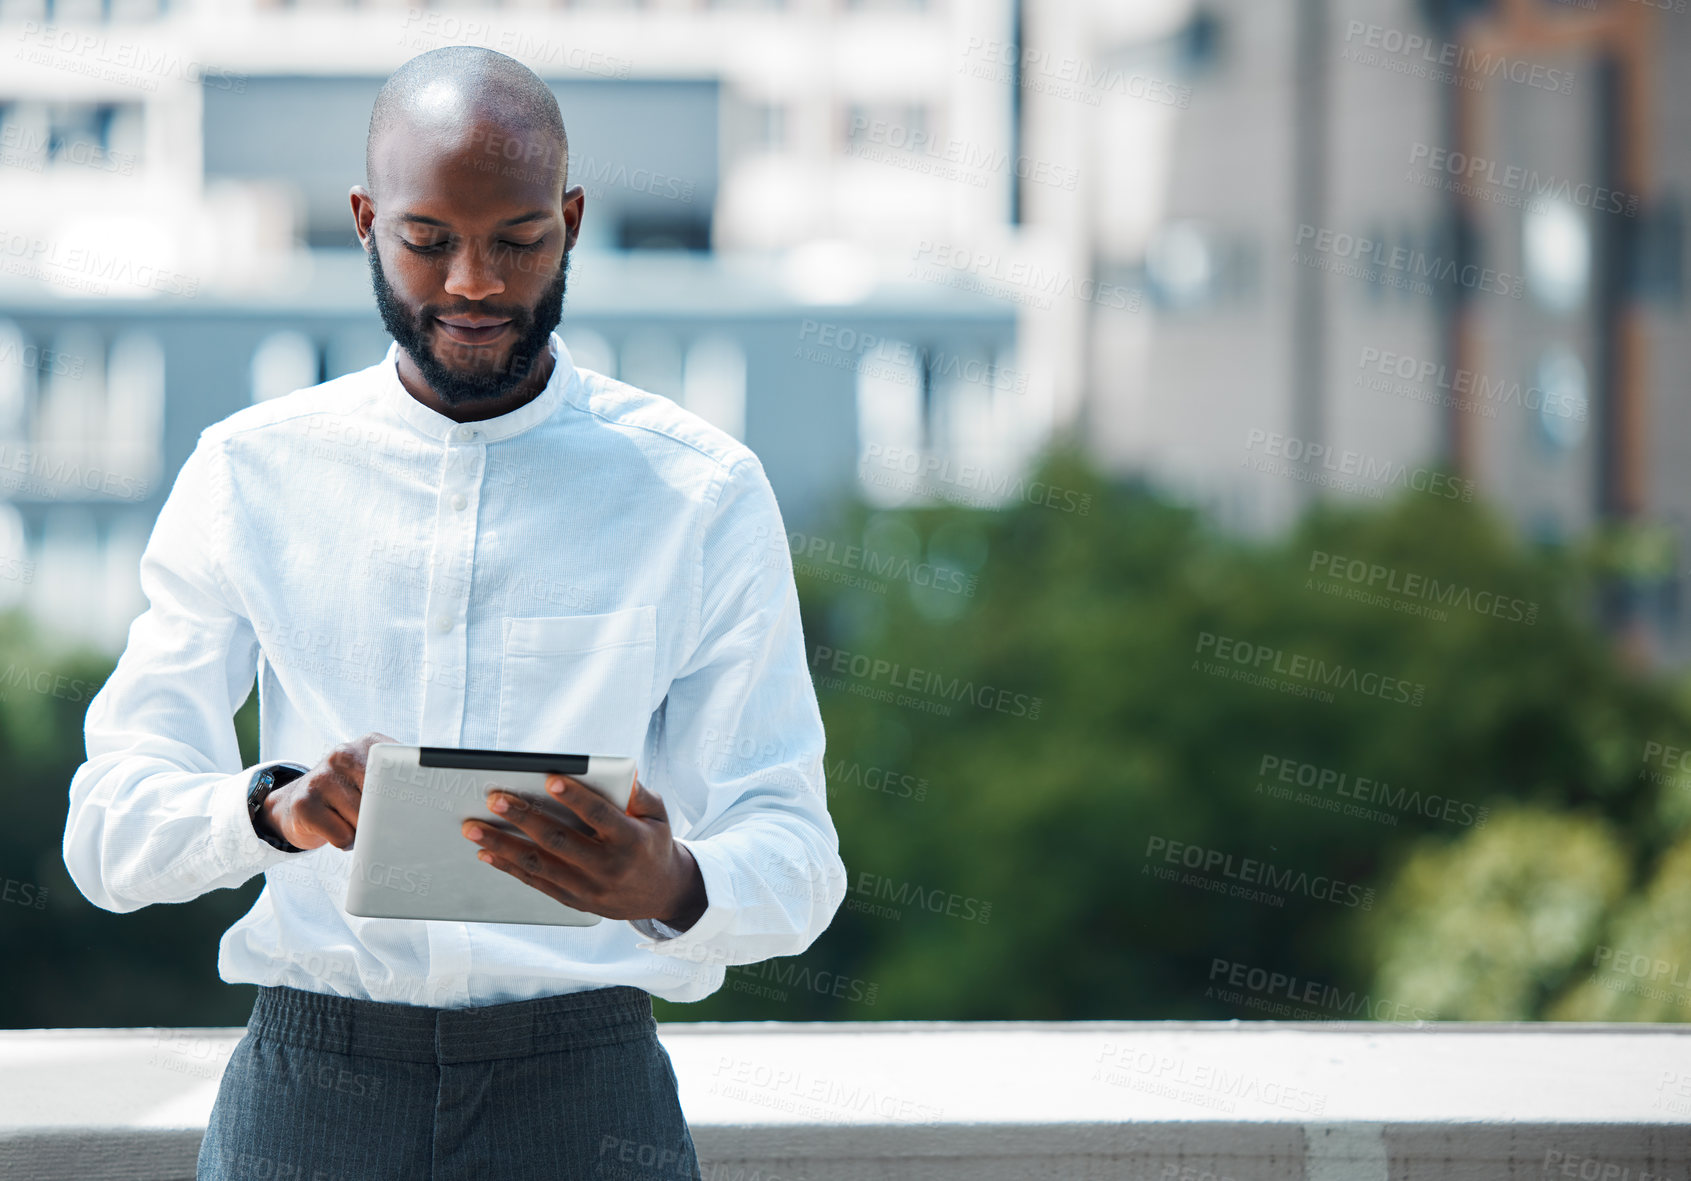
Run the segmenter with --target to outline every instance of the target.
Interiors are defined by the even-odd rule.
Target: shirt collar
[[[399,344],[392,342],[382,363],[382,400],[402,419],[421,433],[440,442],[464,442],[491,443],[515,436],[546,420],[581,381],[573,361],[559,334],[554,330],[548,337],[555,363],[546,385],[538,395],[523,405],[504,414],[461,424],[418,401],[405,388],[399,378],[397,364]]]

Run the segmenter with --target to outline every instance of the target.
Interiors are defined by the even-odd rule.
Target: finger
[[[584,828],[578,831],[573,815],[561,816],[554,814],[554,807],[550,802],[503,790],[489,792],[489,808],[494,814],[523,832],[542,848],[560,857],[580,863],[589,863],[595,861],[598,850],[595,836]],[[501,803],[505,805],[503,810],[494,805]]]
[[[535,875],[520,866],[496,855],[484,851],[479,855],[488,864],[535,888],[562,904],[578,910],[594,913],[592,905],[568,889],[551,880]]]
[[[551,798],[569,809],[601,840],[610,840],[628,836],[627,820],[624,814],[597,792],[570,776],[555,774],[548,777],[547,784]]]
[[[290,819],[295,827],[320,835],[329,843],[343,850],[352,846],[356,827],[334,810],[321,801],[306,797],[295,805]]]
[[[522,834],[498,827],[494,824],[469,819],[461,826],[464,835],[498,857],[516,864],[536,875],[550,878],[559,859],[540,843]]]
[[[497,828],[490,824],[469,820],[462,825],[465,837],[481,845],[482,849],[498,860],[521,869],[533,878],[551,882],[562,887],[569,885],[579,887],[584,878],[566,863],[532,840]]]
[[[306,798],[336,813],[352,828],[356,828],[362,796],[361,788],[343,774],[337,772],[329,777],[319,778],[307,789]]]

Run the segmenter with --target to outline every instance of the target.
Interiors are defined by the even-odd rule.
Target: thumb
[[[655,820],[667,823],[667,812],[662,798],[645,787],[636,776],[626,813],[630,817]]]

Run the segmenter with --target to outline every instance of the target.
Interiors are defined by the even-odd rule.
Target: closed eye
[[[406,240],[405,244],[412,252],[422,254],[431,254],[438,253],[450,245],[450,241],[445,241],[426,244],[415,244]],[[502,239],[497,245],[520,251],[531,251],[539,248],[547,241],[544,236],[532,242],[515,242]]]

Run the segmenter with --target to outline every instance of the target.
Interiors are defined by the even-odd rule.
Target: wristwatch
[[[280,762],[263,764],[254,768],[247,794],[249,818],[255,833],[269,844],[285,852],[300,852],[304,851],[278,834],[272,834],[267,825],[261,824],[259,815],[264,798],[275,788],[282,786],[309,772],[310,768],[293,763]]]

